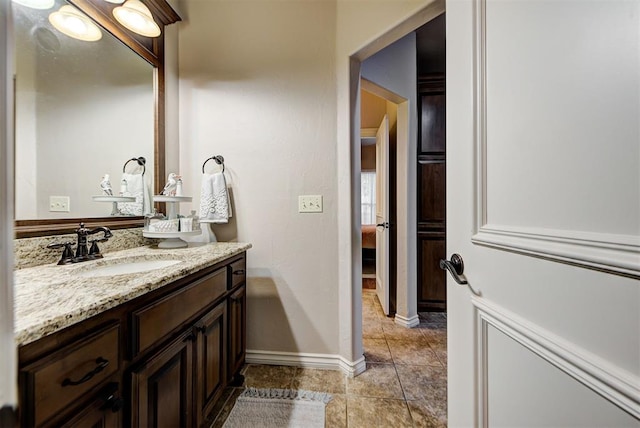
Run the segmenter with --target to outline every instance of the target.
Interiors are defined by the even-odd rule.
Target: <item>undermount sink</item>
[[[138,273],[159,269],[171,266],[183,262],[180,260],[138,260],[120,263],[92,266],[77,273],[78,276],[87,277],[99,277]]]

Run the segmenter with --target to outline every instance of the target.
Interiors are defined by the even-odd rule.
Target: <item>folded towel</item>
[[[143,174],[137,174],[123,173],[122,179],[127,182],[127,191],[121,196],[128,196],[136,198],[135,202],[125,202],[119,204],[119,208],[122,214],[127,215],[141,216],[147,213],[151,212],[151,206],[152,196]]]
[[[204,220],[208,220],[214,223],[227,223],[231,215],[230,200],[224,173],[220,172],[212,174],[203,174],[201,189],[200,214],[200,218]]]

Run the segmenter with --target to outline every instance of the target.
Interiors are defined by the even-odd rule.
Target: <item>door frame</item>
[[[410,318],[404,308],[398,314],[398,297],[401,296],[403,302],[408,301],[407,296],[417,293],[417,287],[411,287],[410,281],[400,281],[398,277],[398,270],[407,270],[406,256],[402,253],[409,247],[407,240],[399,240],[396,221],[398,214],[398,204],[391,203],[389,208],[390,220],[390,228],[389,237],[390,241],[389,254],[389,298],[393,305],[393,313],[395,322],[406,327],[412,327],[419,323],[416,317]],[[396,147],[409,147],[410,121],[409,100],[380,85],[360,76],[360,89],[375,95],[396,106]],[[397,183],[397,174],[402,160],[395,155],[396,165],[390,165],[389,172],[396,175],[393,181]],[[353,177],[360,183],[360,175],[356,172]],[[398,197],[398,189],[397,185],[392,194]],[[408,163],[416,160],[409,156]],[[390,211],[395,205],[395,212]],[[402,257],[404,262],[398,261]],[[360,190],[360,184],[356,187]]]

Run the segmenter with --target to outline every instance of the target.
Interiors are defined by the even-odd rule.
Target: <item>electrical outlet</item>
[[[70,212],[70,197],[66,196],[50,196],[49,211],[52,212]]]
[[[323,200],[322,195],[299,195],[299,213],[318,213],[323,212]]]

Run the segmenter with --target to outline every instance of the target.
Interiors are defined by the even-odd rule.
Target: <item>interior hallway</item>
[[[260,388],[282,388],[303,389],[328,392],[334,395],[326,410],[326,426],[331,428],[384,427],[447,427],[446,352],[447,344],[446,313],[420,313],[421,325],[410,330],[394,324],[393,319],[384,316],[374,290],[363,290],[363,338],[367,368],[366,372],[354,378],[347,378],[339,372],[324,370],[279,366],[247,365],[244,370],[245,385]],[[214,411],[213,427],[221,427],[237,398],[244,388],[227,388]]]

